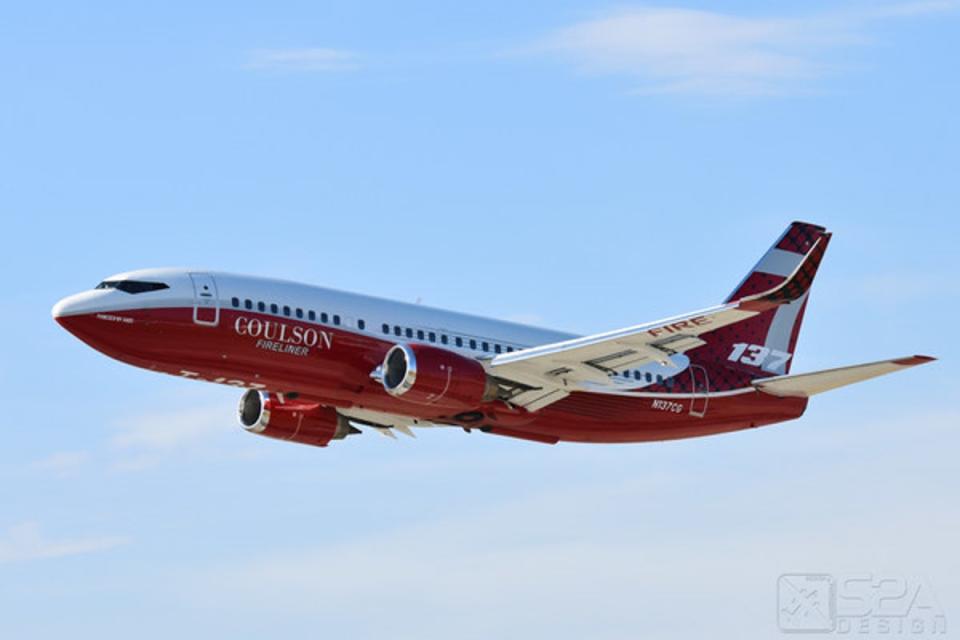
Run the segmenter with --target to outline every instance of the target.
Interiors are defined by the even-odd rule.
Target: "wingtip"
[[[924,355],[914,355],[914,356],[903,358],[893,361],[894,364],[902,366],[915,366],[932,362],[938,359],[935,357]]]

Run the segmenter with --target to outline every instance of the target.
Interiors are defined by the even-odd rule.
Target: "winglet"
[[[793,221],[762,256],[753,268],[746,275],[724,302],[731,303],[765,291],[789,276],[814,245],[819,238],[827,232],[826,228],[820,225],[801,221]]]
[[[800,263],[785,281],[770,290],[742,298],[737,304],[741,309],[760,312],[785,304],[789,303],[802,297],[811,287],[832,236],[829,232],[825,232],[819,237]]]

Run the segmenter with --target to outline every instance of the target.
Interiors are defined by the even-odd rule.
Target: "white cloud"
[[[201,445],[221,436],[231,435],[232,428],[239,429],[228,406],[217,405],[209,407],[188,407],[145,414],[127,419],[119,423],[119,432],[110,440],[109,445],[119,456],[112,466],[116,471],[138,471],[153,467],[172,455],[187,450],[196,451],[201,449]]]
[[[221,406],[206,408],[188,408],[142,415],[125,421],[121,425],[122,431],[111,440],[112,445],[119,448],[130,448],[167,451],[224,433],[229,428],[231,413]]]
[[[34,467],[39,470],[64,475],[69,473],[84,465],[90,458],[90,454],[85,451],[62,451],[53,453],[46,457],[34,463]]]
[[[960,295],[960,284],[950,274],[925,271],[905,272],[889,272],[864,276],[845,291],[848,296],[852,293],[880,303],[889,304],[897,304],[910,303],[925,299],[933,301]]]
[[[872,425],[827,411],[820,418],[735,436],[616,450],[567,447],[545,450],[564,459],[558,478],[587,460],[625,463],[620,472],[597,472],[597,482],[562,482],[532,494],[522,485],[514,497],[484,507],[461,505],[412,522],[391,523],[389,517],[367,534],[326,538],[320,525],[313,541],[290,547],[288,538],[259,553],[241,554],[186,574],[178,588],[191,603],[268,619],[311,620],[321,615],[332,629],[350,629],[354,636],[416,638],[510,636],[549,636],[554,638],[697,637],[771,638],[776,635],[773,607],[778,574],[796,572],[928,574],[939,598],[952,602],[960,591],[954,531],[960,522],[949,501],[957,475],[951,453],[956,437],[957,412],[921,414],[904,412]]]
[[[129,539],[117,536],[58,539],[47,538],[41,531],[38,523],[26,522],[9,528],[0,539],[0,564],[14,562],[82,555],[110,550],[128,543]]]
[[[960,4],[955,0],[931,0],[927,1],[921,0],[920,1],[903,3],[877,7],[866,14],[873,17],[885,17],[912,16],[943,12],[957,9]]]
[[[770,638],[768,623],[777,574],[793,571],[883,570],[878,560],[889,546],[903,543],[903,531],[889,523],[845,521],[841,516],[825,522],[777,523],[778,509],[768,521],[752,511],[743,495],[689,518],[662,509],[636,515],[637,485],[537,496],[470,517],[453,517],[424,526],[382,531],[378,536],[331,545],[265,554],[190,578],[192,600],[228,610],[233,607],[290,617],[323,615],[369,636],[415,637],[402,631],[416,628],[420,638],[449,637],[449,631],[468,624],[460,638],[501,637],[507,627],[517,636],[543,634],[552,637],[632,637],[624,631],[642,629],[654,637],[735,637],[722,630],[738,629],[737,638]],[[947,531],[925,532],[925,546],[899,550],[912,566],[942,566],[935,582],[941,595],[953,593],[943,581],[958,565],[948,560],[952,541]],[[946,529],[959,523],[926,506],[911,505],[897,513],[910,523],[934,522]],[[788,496],[802,513],[818,513],[817,493],[809,497]],[[430,618],[412,622],[410,611],[430,610]],[[729,509],[745,523],[739,527],[726,519]],[[649,522],[666,516],[678,520],[678,524]],[[497,611],[497,616],[482,615],[481,611]]]
[[[322,72],[348,71],[355,69],[359,66],[358,56],[350,51],[328,48],[295,48],[293,49],[266,49],[256,50],[251,53],[250,60],[248,67],[254,69],[289,71]]]
[[[168,402],[175,408],[134,415],[117,421],[114,433],[103,446],[92,451],[68,450],[55,452],[31,463],[29,468],[43,473],[65,476],[98,468],[91,460],[106,460],[110,469],[120,471],[141,471],[186,454],[236,458],[256,457],[256,449],[239,449],[231,445],[239,442],[232,437],[241,430],[231,410],[231,399],[224,403],[208,406],[181,406],[182,397],[173,397]],[[251,438],[243,437],[242,442],[252,442]]]
[[[860,12],[839,12],[797,17],[747,17],[700,10],[664,7],[641,7],[622,10],[558,30],[534,46],[533,50],[560,56],[585,72],[627,75],[640,81],[636,91],[642,93],[688,93],[743,96],[780,93],[797,89],[797,82],[819,76],[835,68],[823,55],[829,49],[863,42],[867,39],[866,28],[871,21],[951,11],[959,5],[954,1],[895,4]]]

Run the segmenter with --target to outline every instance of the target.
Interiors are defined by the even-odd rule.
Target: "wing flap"
[[[759,390],[769,394],[784,397],[808,397],[838,388],[934,361],[932,357],[919,355],[910,357],[831,369],[809,373],[768,378],[754,381],[753,386]]]
[[[523,407],[532,412],[536,411],[562,399],[568,396],[569,392],[559,389],[545,389],[541,388],[528,390],[514,396],[510,399],[510,403],[519,406]]]
[[[534,402],[528,405],[522,402],[533,395],[522,394],[516,405],[543,407],[542,396],[548,391],[560,389],[566,392],[589,385],[610,385],[610,377],[620,370],[654,362],[671,365],[670,357],[706,344],[701,335],[755,316],[760,313],[797,300],[808,291],[824,253],[831,234],[824,234],[813,245],[791,274],[779,284],[768,290],[708,309],[654,322],[498,355],[488,363],[490,373],[503,380],[511,380],[543,392]]]

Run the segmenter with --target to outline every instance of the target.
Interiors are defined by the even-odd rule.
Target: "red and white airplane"
[[[788,375],[810,288],[831,236],[823,227],[796,221],[785,232],[721,306],[585,337],[301,284],[268,279],[180,269],[139,270],[110,277],[91,290],[63,299],[51,311],[59,324],[92,347],[122,362],[173,375],[247,388],[239,404],[240,421],[247,430],[270,437],[321,446],[369,427],[391,436],[395,430],[412,436],[411,427],[450,426],[547,443],[562,441],[621,443],[694,437],[757,427],[800,417],[811,395],[934,360],[924,355],[797,375]]]

